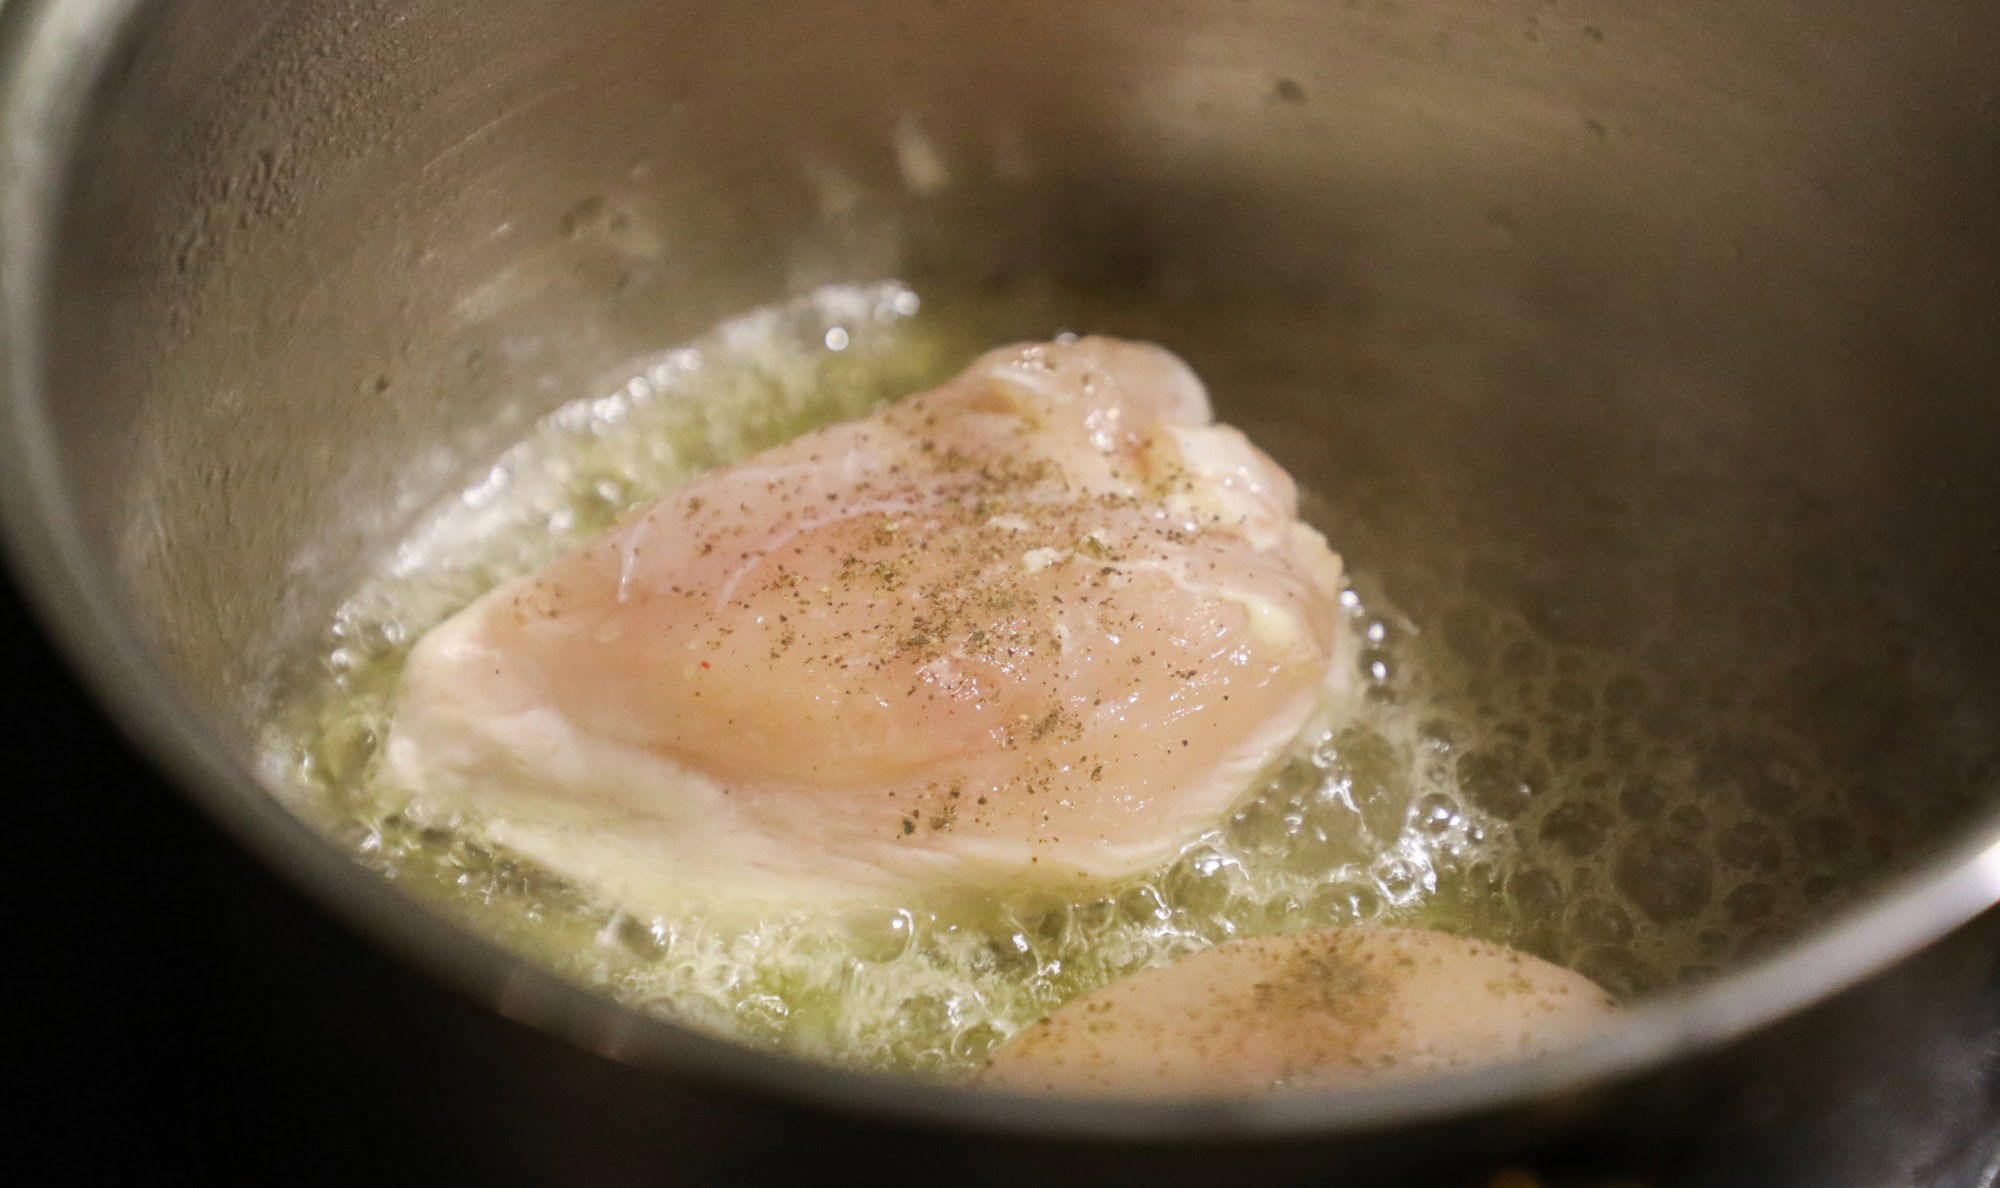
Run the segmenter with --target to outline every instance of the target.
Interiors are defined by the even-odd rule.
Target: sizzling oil
[[[1626,996],[1701,975],[1791,933],[1865,868],[1883,868],[1913,830],[1885,815],[1841,810],[1924,772],[1899,758],[1832,755],[1770,724],[1799,679],[1781,660],[1745,655],[1736,629],[1613,648],[1580,627],[1567,592],[1520,597],[1522,554],[1474,526],[1404,540],[1394,516],[1368,514],[1369,477],[1322,483],[1293,435],[1233,415],[1232,392],[1210,375],[1221,418],[1238,422],[1302,479],[1303,512],[1345,556],[1355,584],[1343,597],[1369,693],[1355,717],[1312,731],[1234,813],[1153,874],[1072,903],[1024,895],[989,903],[952,899],[755,915],[703,907],[642,919],[478,841],[476,828],[417,830],[372,767],[406,651],[424,632],[490,588],[578,544],[633,507],[704,471],[939,381],[996,341],[995,326],[1046,336],[1062,329],[1036,301],[956,301],[929,312],[911,289],[886,285],[825,290],[791,306],[758,311],[636,367],[615,387],[562,408],[436,511],[337,612],[324,650],[267,736],[269,780],[383,873],[570,976],[687,1023],[828,1060],[945,1075],[973,1068],[997,1042],[1079,992],[1233,936],[1370,921],[1435,926],[1514,944],[1576,968]],[[1907,667],[1854,578],[1820,602],[1851,616],[1844,672],[1863,681]],[[1111,328],[1177,347],[1173,325]]]

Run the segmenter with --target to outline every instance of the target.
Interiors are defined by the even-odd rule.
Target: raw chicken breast
[[[1425,930],[1358,928],[1259,938],[1198,952],[1171,965],[1133,976],[1068,1003],[1001,1046],[978,1078],[983,1085],[1030,1091],[1130,1095],[1190,1095],[1286,1088],[1351,1087],[1534,1056],[1585,1037],[1617,1009],[1609,995],[1580,975],[1503,946]]]
[[[861,893],[913,883],[1078,885],[1155,865],[1218,819],[1344,684],[1339,561],[1317,532],[1299,522],[1290,478],[1234,429],[1212,424],[1204,387],[1177,357],[1152,345],[1088,338],[992,351],[948,384],[713,472],[635,512],[584,548],[484,597],[422,639],[409,660],[385,761],[420,817],[461,820],[493,840],[636,906],[698,887],[763,898]]]

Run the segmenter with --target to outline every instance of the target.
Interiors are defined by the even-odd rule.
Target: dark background
[[[10,791],[8,929],[27,942],[12,975],[27,1000],[13,1012],[18,1055],[10,1063],[22,1140],[44,1154],[29,1165],[63,1169],[56,1182],[349,1182],[413,1153],[383,1109],[372,1057],[315,1022],[338,1003],[306,1000],[347,961],[379,974],[377,959],[244,856],[151,772],[98,711],[37,632],[12,586],[0,580],[0,637],[15,698],[4,752],[19,763]],[[273,927],[304,943],[273,945]]]

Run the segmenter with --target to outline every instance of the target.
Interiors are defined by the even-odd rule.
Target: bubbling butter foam
[[[1511,944],[1577,969],[1624,996],[1702,975],[1789,930],[1826,899],[1858,852],[1892,847],[1834,812],[1798,817],[1798,788],[1851,775],[1779,733],[1746,730],[1740,710],[1761,686],[1750,671],[1711,691],[1668,662],[1654,667],[1572,645],[1460,576],[1489,562],[1492,542],[1446,538],[1401,544],[1427,552],[1416,568],[1439,576],[1400,612],[1379,587],[1369,558],[1399,556],[1399,541],[1369,535],[1330,492],[1302,492],[1302,512],[1347,558],[1354,576],[1341,604],[1364,648],[1357,662],[1367,693],[1358,712],[1316,725],[1229,817],[1151,874],[1073,901],[1026,895],[972,903],[946,893],[918,902],[744,913],[690,900],[685,910],[641,918],[479,840],[476,828],[411,823],[374,765],[407,651],[424,632],[493,587],[581,543],[630,509],[705,471],[940,381],[1031,315],[937,317],[902,285],[833,288],[731,321],[697,342],[642,361],[597,394],[559,409],[431,514],[336,613],[323,648],[266,734],[265,769],[273,789],[353,846],[365,862],[492,936],[627,1002],[712,1031],[830,1061],[950,1077],[976,1068],[997,1043],[1066,1000],[1123,976],[1238,936],[1375,922],[1437,927]]]

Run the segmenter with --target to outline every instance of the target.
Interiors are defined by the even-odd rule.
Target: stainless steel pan
[[[1172,307],[1215,388],[1288,393],[1237,413],[1288,440],[1280,455],[1310,480],[1434,502],[1410,510],[1513,541],[1555,580],[1611,575],[1673,535],[1669,515],[1607,531],[1593,494],[1687,481],[1655,464],[1662,441],[1752,481],[1683,487],[1685,514],[1725,525],[1716,563],[1751,571],[1794,495],[1824,538],[1891,575],[1895,607],[1945,654],[1968,728],[1998,722],[2000,416],[2000,10],[1983,3],[1284,3],[671,3],[664,0],[15,0],[1,13],[0,316],[5,316],[4,511],[11,558],[49,624],[127,729],[246,846],[383,945],[477,1003],[461,1025],[484,1073],[441,1078],[449,1094],[535,1094],[536,1122],[488,1137],[528,1167],[617,1146],[634,1179],[729,1135],[813,1133],[835,1157],[896,1157],[988,1179],[1057,1171],[1190,1178],[1218,1166],[1312,1177],[1336,1168],[1397,1182],[1555,1140],[1627,1143],[1786,1133],[1823,1157],[1849,1148],[1812,1138],[1854,1087],[1898,1078],[1966,1025],[1991,966],[1985,909],[2000,893],[1994,776],[1892,794],[1925,806],[1926,831],[1786,944],[1642,1006],[1601,1042],[1524,1066],[1365,1092],[1167,1106],[1024,1101],[816,1067],[689,1033],[571,986],[410,902],[276,803],[255,778],[251,744],[283,668],[369,561],[476,460],[620,360],[688,337],[730,313],[829,281],[898,276],[939,292],[1028,289],[1146,325]],[[525,1041],[485,1011],[561,1036],[572,1049]],[[1331,453],[1316,435],[1353,432],[1368,452]]]

